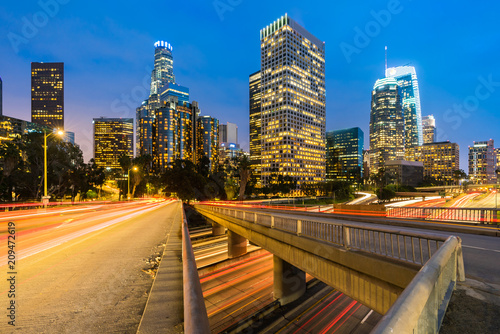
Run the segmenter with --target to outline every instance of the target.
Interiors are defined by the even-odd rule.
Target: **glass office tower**
[[[325,71],[325,44],[286,15],[260,30],[261,48],[261,138],[262,149],[261,156],[262,170],[261,181],[264,186],[276,181],[271,177],[280,175],[292,177],[297,183],[298,189],[304,183],[320,182],[325,180],[325,120],[326,116]]]
[[[496,182],[496,157],[494,145],[494,140],[492,139],[486,141],[474,142],[473,146],[469,147],[469,180],[476,184],[492,184]]]
[[[160,94],[162,88],[168,83],[175,83],[175,77],[173,71],[173,53],[172,55],[173,48],[170,44],[164,41],[159,41],[154,44],[155,48],[154,68],[152,72],[151,79],[151,95],[156,94]]]
[[[423,138],[423,144],[427,144],[435,142],[436,136],[436,121],[433,115],[428,115],[430,116],[425,116],[422,118]]]
[[[31,65],[31,121],[48,127],[54,129],[64,130],[64,63],[60,62],[56,63],[46,63],[32,62]]]
[[[385,78],[376,81],[372,92],[372,96],[370,120],[370,174],[377,174],[381,168],[384,168],[386,162],[393,160],[403,160],[405,153],[404,123],[401,98],[401,91],[395,78]]]
[[[360,181],[363,176],[363,159],[364,133],[359,127],[326,132],[326,178],[328,181],[335,180],[341,180]]]
[[[414,160],[415,148],[423,144],[422,120],[420,99],[418,83],[416,72],[414,66],[401,66],[399,67],[388,68],[386,71],[386,77],[396,79],[401,90],[403,111],[404,115],[405,149],[405,159],[412,161]]]

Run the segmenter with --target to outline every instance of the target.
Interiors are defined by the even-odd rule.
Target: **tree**
[[[168,194],[175,194],[183,201],[188,201],[195,199],[204,199],[203,192],[204,187],[207,183],[207,179],[197,172],[194,164],[188,160],[181,160],[179,159],[174,161],[172,167],[164,172],[162,176],[162,182],[164,185],[164,191]]]
[[[239,164],[239,168],[240,184],[238,200],[242,201],[244,198],[246,187],[248,182],[249,182],[251,174],[251,168],[250,170],[251,165],[249,160],[247,156],[243,156]]]

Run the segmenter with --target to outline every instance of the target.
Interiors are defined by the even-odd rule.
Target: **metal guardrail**
[[[183,272],[184,318],[184,332],[188,334],[199,334],[210,333],[210,329],[209,325],[207,312],[199,278],[196,264],[189,233],[187,222],[185,217],[184,210],[182,210],[183,219],[182,230],[182,252]]]
[[[371,334],[410,333],[438,333],[447,307],[457,280],[461,281],[465,280],[462,256],[461,240],[457,237],[451,236],[417,274],[373,330]]]
[[[260,225],[329,243],[349,249],[360,251],[417,265],[422,265],[433,256],[446,240],[443,236],[431,233],[415,233],[389,228],[380,227],[376,228],[363,227],[350,223],[340,223],[320,221],[312,219],[299,219],[291,218],[277,214],[264,213],[209,205],[200,205],[210,211]]]
[[[457,208],[435,207],[431,208],[423,207],[396,207],[394,208],[387,208],[387,217],[394,218],[416,218],[428,220],[444,220],[474,222],[485,224],[493,224],[500,223],[500,209],[472,208]]]
[[[340,224],[310,220],[294,219],[273,214],[262,213],[207,205],[201,205],[203,208],[218,214],[235,218],[302,236],[328,242],[336,245],[410,263],[421,265],[421,269],[372,332],[377,334],[402,333],[437,333],[441,325],[444,315],[457,281],[465,281],[465,275],[461,243],[460,238],[453,236],[446,238],[430,233],[415,233],[383,228],[367,228],[347,223]]]

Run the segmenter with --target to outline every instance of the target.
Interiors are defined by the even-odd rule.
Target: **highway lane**
[[[275,333],[291,333],[295,334],[316,333],[369,333],[381,318],[381,316],[358,302],[353,300],[344,294],[330,287],[326,287],[318,294],[319,298],[314,304],[304,303],[307,307],[304,311],[294,316],[292,321],[275,331]]]
[[[181,218],[179,203],[168,203],[163,202],[118,208],[97,212],[88,215],[64,213],[64,219],[75,218],[76,222],[63,225],[53,216],[43,222],[51,227],[22,235],[16,247],[22,258],[17,262],[16,293],[16,329],[24,333],[37,333],[82,332],[103,333],[108,332],[135,333],[147,300],[148,293],[152,283],[152,278],[141,270],[148,268],[146,260],[162,251],[162,246],[172,221]],[[7,293],[9,289],[6,281],[2,279],[0,283],[0,304],[5,306],[8,301]],[[5,333],[12,332],[12,328],[7,326],[6,321],[1,321],[0,332]],[[5,260],[1,260],[0,267],[2,274],[7,272]],[[6,249],[6,239],[0,242],[3,257]],[[49,247],[44,244],[55,240],[62,241]],[[30,221],[25,223],[36,229],[36,225]],[[18,221],[22,227],[24,221]],[[34,249],[41,245],[42,249]]]
[[[194,253],[196,262],[198,268],[202,268],[228,259],[228,249],[227,236],[219,236],[221,237],[211,238],[208,240],[210,241],[198,240],[192,243]],[[261,248],[257,246],[249,243],[247,245],[247,252],[252,252]]]
[[[200,277],[204,297],[210,324],[212,332],[216,333],[221,331],[242,319],[250,315],[266,305],[272,302],[273,278],[272,268],[273,264],[272,255],[269,253],[243,260],[238,263],[231,266],[205,275]]]

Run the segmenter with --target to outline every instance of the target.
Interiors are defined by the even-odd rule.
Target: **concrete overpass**
[[[457,279],[464,280],[463,264],[460,240],[453,236],[447,240],[440,236],[429,234],[402,232],[392,228],[367,228],[348,223],[326,223],[303,217],[292,218],[277,214],[264,213],[247,209],[239,209],[208,205],[195,205],[196,210],[213,222],[214,234],[224,233],[224,228],[228,229],[228,249],[230,258],[245,254],[247,239],[274,254],[274,295],[282,304],[286,304],[298,298],[305,290],[305,271],[317,278],[367,306],[382,314],[392,314],[386,322],[391,320],[397,311],[391,308],[402,295],[405,299],[413,295],[405,290],[408,286],[415,285],[421,289],[422,284],[430,288],[418,298],[419,305],[416,311],[412,306],[412,312],[418,315],[416,322],[406,329],[422,327],[426,330],[437,331],[445,313],[437,311],[446,308]],[[440,284],[418,282],[414,280],[422,273],[421,268],[437,262],[428,268],[435,280],[439,279]],[[429,298],[436,301],[429,309]]]

